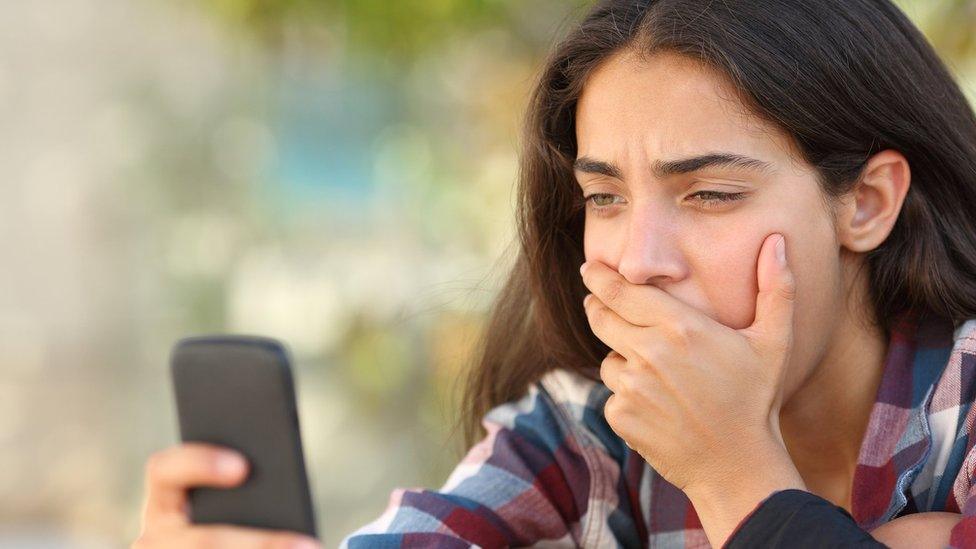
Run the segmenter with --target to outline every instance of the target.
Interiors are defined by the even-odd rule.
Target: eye
[[[747,194],[743,192],[729,193],[707,190],[703,190],[689,195],[689,198],[697,197],[697,201],[701,202],[706,208],[716,208],[726,203],[742,199]],[[613,198],[620,198],[619,195],[604,193],[595,193],[584,197],[586,203],[592,204],[590,209],[595,213],[599,215],[609,215],[609,210],[612,210]]]
[[[721,205],[722,203],[735,201],[740,199],[747,194],[743,192],[731,193],[727,193],[716,191],[704,190],[691,194],[689,198],[698,196],[700,201],[708,206],[705,207],[716,207]]]
[[[613,208],[608,204],[612,204],[612,202],[600,204],[600,202],[608,198],[620,197],[617,195],[606,193],[595,193],[585,196],[584,197],[584,201],[588,204],[592,204],[591,209],[595,214],[604,216],[609,214],[609,211]]]
[[[619,195],[615,195],[606,193],[594,193],[583,198],[591,201],[595,205],[599,207],[604,207],[609,204],[598,204],[599,200],[604,199],[608,197],[615,197]]]

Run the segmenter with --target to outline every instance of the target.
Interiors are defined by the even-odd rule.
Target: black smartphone
[[[316,537],[314,513],[305,467],[289,354],[282,342],[266,337],[239,335],[210,335],[182,338],[173,347],[170,365],[179,419],[180,437],[185,442],[204,442],[230,447],[242,453],[250,463],[249,475],[243,483],[231,488],[196,487],[188,492],[192,523],[221,523],[272,529],[285,529]]]

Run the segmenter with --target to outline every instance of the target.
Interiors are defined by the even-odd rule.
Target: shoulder
[[[932,390],[931,398],[927,408],[927,424],[932,444],[925,465],[913,489],[925,510],[951,510],[955,513],[963,505],[971,489],[976,468],[976,431],[976,408],[973,403],[976,399],[976,317],[955,324],[952,334],[951,349],[948,354],[948,359],[942,364],[943,370]]]
[[[976,355],[976,318],[972,318],[956,324],[953,334],[953,348],[952,352],[953,358],[958,358],[960,361],[965,356],[968,363],[963,368],[971,370],[976,367],[972,360]]]
[[[972,495],[974,482],[976,478],[976,405],[976,342],[976,319],[969,319],[956,328],[953,351],[947,368],[951,374],[950,381],[952,385],[958,387],[958,402],[951,407],[961,424],[958,429],[955,438],[957,448],[955,454],[966,455],[953,486],[954,498],[959,507],[963,507],[965,495]]]
[[[941,365],[942,371],[932,390],[931,400],[927,407],[930,423],[934,422],[937,427],[953,427],[956,436],[969,432],[975,426],[960,421],[976,399],[976,317],[956,324],[953,330],[951,348],[948,353],[948,359]]]
[[[947,368],[950,375],[950,385],[955,387],[959,396],[957,404],[951,408],[961,424],[957,431],[948,461],[954,465],[959,462],[958,469],[953,468],[948,470],[947,478],[955,477],[950,485],[943,490],[949,494],[944,498],[941,490],[934,495],[941,498],[940,503],[946,511],[962,514],[962,518],[952,530],[950,544],[953,547],[969,546],[968,541],[976,530],[976,404],[976,341],[976,317],[961,323],[954,332],[953,350]]]
[[[576,372],[564,369],[555,369],[546,373],[536,382],[531,384],[524,395],[517,399],[494,406],[484,417],[483,424],[488,431],[509,430],[519,435],[536,441],[552,453],[564,447],[581,454],[589,455],[593,452],[605,452],[616,456],[626,445],[609,427],[603,415],[603,408],[611,393],[604,384]]]
[[[557,369],[547,373],[537,384],[552,406],[566,423],[566,430],[579,440],[584,447],[594,447],[619,461],[627,452],[626,443],[611,429],[604,416],[604,407],[612,392],[601,382],[593,380],[571,370]]]
[[[395,488],[381,516],[347,536],[339,547],[425,545],[459,543],[480,546],[524,546],[543,542],[557,546],[598,546],[616,538],[616,533],[608,528],[610,515],[620,516],[620,503],[616,496],[617,466],[603,449],[598,418],[602,416],[605,386],[574,373],[558,369],[529,385],[524,395],[492,407],[481,420],[488,434],[470,449],[439,490]]]
[[[966,413],[976,397],[976,342],[976,317],[956,324],[953,329],[951,341],[947,352],[931,353],[933,357],[940,357],[938,366],[941,372],[931,390],[932,394],[926,409],[931,425],[942,431],[950,428],[957,435],[963,433],[959,429],[970,430],[973,426],[960,422],[960,412]]]

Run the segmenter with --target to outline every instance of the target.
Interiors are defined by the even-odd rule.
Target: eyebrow
[[[690,173],[710,167],[721,167],[750,170],[762,173],[768,173],[774,171],[773,165],[768,162],[735,153],[717,152],[687,158],[672,160],[659,160],[654,163],[652,170],[655,176],[659,178]],[[574,161],[573,167],[575,171],[597,174],[622,179],[620,168],[612,163],[581,156]]]

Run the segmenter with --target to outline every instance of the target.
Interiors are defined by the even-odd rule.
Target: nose
[[[679,236],[671,219],[664,208],[647,204],[633,209],[626,230],[626,239],[618,264],[618,272],[633,284],[649,284],[660,286],[676,282],[684,276],[685,270],[679,244]]]

